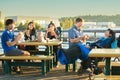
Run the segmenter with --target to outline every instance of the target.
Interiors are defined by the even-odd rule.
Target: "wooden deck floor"
[[[73,71],[67,72],[65,72],[65,66],[64,65],[60,65],[59,63],[59,67],[54,68],[49,72],[48,72],[46,76],[42,76],[41,73],[41,69],[37,67],[22,67],[23,74],[19,74],[19,75],[13,72],[12,73],[11,75],[5,75],[1,66],[0,64],[0,80],[89,80],[88,75],[84,75],[80,76],[77,75],[77,72],[71,72]],[[97,75],[93,75],[92,78],[92,80],[103,80],[105,79],[101,77],[97,77],[95,76]],[[78,62],[77,67],[78,68],[79,68],[80,64]],[[102,74],[98,75],[101,76],[105,76]],[[116,80],[120,80],[120,79],[114,79]],[[104,80],[109,80],[110,79],[106,79]],[[96,77],[96,79],[94,78]]]
[[[80,76],[79,75],[78,77],[77,72],[71,72],[73,71],[67,72],[65,72],[65,66],[64,65],[60,65],[59,63],[59,67],[54,68],[49,72],[48,72],[46,76],[42,76],[41,73],[41,69],[37,67],[22,67],[23,74],[19,74],[19,75],[13,72],[12,73],[11,75],[5,75],[3,70],[1,66],[1,61],[0,63],[0,80],[88,80],[88,75],[84,76],[86,75]]]

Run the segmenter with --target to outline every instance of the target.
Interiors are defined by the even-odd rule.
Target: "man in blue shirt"
[[[7,19],[9,20],[6,20],[5,24],[6,28],[4,32],[2,34],[1,38],[1,42],[4,52],[5,55],[8,56],[16,56],[19,55],[28,56],[31,54],[29,52],[21,50],[16,48],[15,46],[18,42],[18,40],[22,37],[20,36],[16,36],[15,38],[14,32],[14,28],[15,24],[13,20],[11,19]],[[19,72],[19,69],[18,70]]]
[[[84,22],[84,20],[80,18],[77,18],[76,21],[75,25],[70,29],[68,33],[69,43],[69,47],[70,47],[78,43],[81,43],[81,45],[84,38],[82,28],[82,26]],[[88,72],[86,69],[88,68],[87,64],[88,60],[82,60],[81,65],[81,67],[78,71],[79,74],[84,71],[84,72]],[[84,55],[80,56],[83,57],[83,58],[89,55],[87,55],[86,53],[86,55],[82,56]],[[81,53],[82,55],[82,52]]]

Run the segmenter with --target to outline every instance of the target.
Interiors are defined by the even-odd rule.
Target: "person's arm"
[[[25,40],[26,40],[30,39],[30,34],[29,30],[26,30],[24,33]]]
[[[9,47],[12,46],[16,45],[18,42],[18,40],[22,37],[19,35],[15,37],[14,41],[12,41],[6,40],[6,43]],[[7,39],[8,39],[8,38],[7,37]]]
[[[12,46],[13,46],[18,42],[14,41],[12,42],[8,41],[6,42],[9,47]]]
[[[54,30],[53,32],[54,37],[55,35],[55,39],[58,39],[58,36],[56,32]]]
[[[48,29],[45,34],[45,39],[49,38],[48,37]]]
[[[83,38],[82,36],[76,38],[75,33],[73,30],[69,30],[68,32],[68,36],[69,40],[71,43],[75,43],[80,42],[80,40],[84,39]]]
[[[71,39],[70,40],[71,43],[75,43],[80,42],[81,39],[82,41],[83,37],[82,36],[77,38]]]

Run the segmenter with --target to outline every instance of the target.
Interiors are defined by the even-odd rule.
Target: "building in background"
[[[116,24],[113,22],[85,22],[83,26],[87,28],[112,28],[116,27]]]
[[[96,26],[97,25],[99,27],[106,27],[111,28],[116,27],[116,24],[113,22],[97,22]]]
[[[96,27],[96,22],[85,22],[83,26],[87,28],[92,28]]]
[[[16,23],[17,24],[19,25],[21,23],[25,24],[26,22],[33,21],[41,25],[45,28],[47,28],[49,23],[50,23],[51,20],[54,24],[55,23],[56,26],[59,26],[60,23],[58,18],[45,17],[35,16],[8,16],[4,18],[7,19],[13,19]]]

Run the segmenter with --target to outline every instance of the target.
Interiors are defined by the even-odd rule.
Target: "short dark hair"
[[[81,18],[76,18],[76,23],[81,22],[83,22],[83,19]]]
[[[12,19],[7,19],[5,22],[5,26],[7,26],[14,23],[14,20]]]

